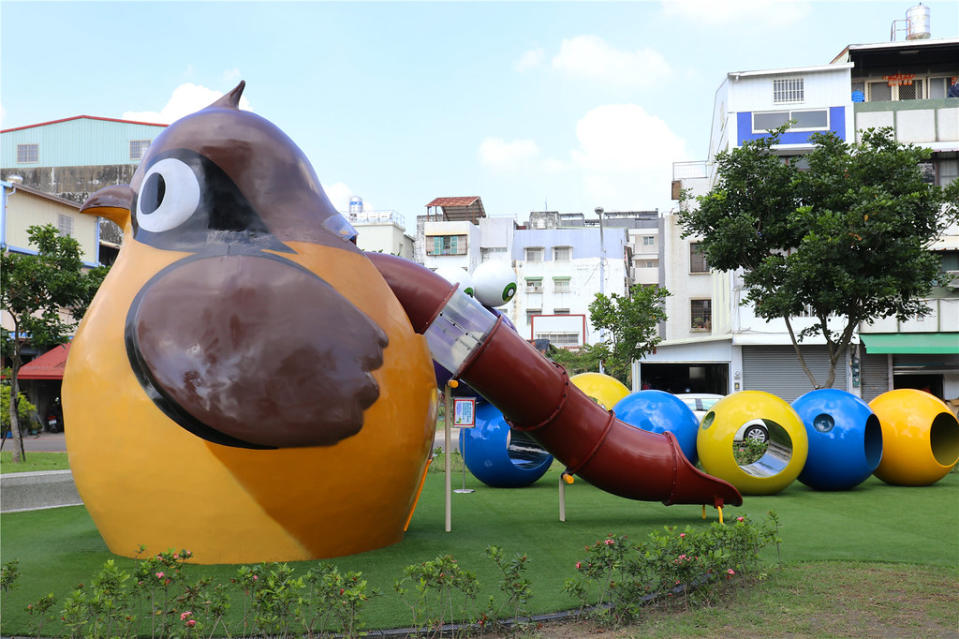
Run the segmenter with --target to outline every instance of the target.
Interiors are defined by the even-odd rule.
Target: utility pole
[[[597,215],[599,220],[599,224],[601,248],[600,275],[600,293],[605,296],[605,272],[606,252],[604,240],[603,218],[604,208],[602,207],[596,207],[594,210]],[[599,372],[604,375],[604,369],[603,362],[600,360],[599,367]],[[601,338],[603,337],[602,330],[600,333]]]

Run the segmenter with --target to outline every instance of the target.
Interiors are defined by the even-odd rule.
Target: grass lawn
[[[665,525],[704,527],[700,507],[634,502],[611,496],[579,481],[567,488],[567,523],[558,522],[557,482],[561,467],[557,465],[535,485],[520,489],[491,489],[469,475],[465,484],[477,492],[453,495],[453,532],[444,533],[443,473],[430,472],[409,532],[401,543],[388,548],[334,560],[341,571],[359,570],[384,596],[370,600],[362,615],[368,628],[408,626],[409,610],[391,587],[407,565],[450,553],[477,576],[481,585],[480,601],[497,592],[498,580],[493,563],[483,555],[487,545],[496,544],[508,553],[527,552],[536,613],[572,608],[575,603],[561,592],[564,579],[575,575],[574,563],[584,557],[583,547],[610,533],[625,534],[636,541]],[[854,491],[830,493],[815,492],[797,482],[777,496],[746,497],[744,507],[726,509],[726,518],[745,513],[760,520],[770,508],[779,514],[782,524],[782,559],[790,576],[783,584],[778,577],[752,591],[773,593],[765,605],[783,606],[780,600],[791,589],[810,596],[805,615],[815,615],[815,568],[803,573],[806,562],[869,562],[868,570],[880,570],[870,583],[877,610],[893,598],[895,588],[911,587],[895,574],[915,572],[915,565],[930,567],[919,572],[936,575],[954,603],[959,562],[959,473],[952,472],[934,486],[919,488],[892,487],[872,478]],[[3,563],[18,558],[22,577],[2,599],[3,635],[21,634],[27,632],[26,604],[51,591],[61,600],[77,583],[88,582],[110,555],[82,506],[5,515],[0,520],[0,549]],[[210,575],[223,583],[236,573],[236,566],[188,566],[189,576]],[[698,634],[690,630],[688,637],[712,633],[699,626]],[[122,558],[117,562],[128,570],[133,562]],[[954,609],[950,603],[952,622],[945,627],[956,628]],[[44,633],[58,633],[61,628],[45,626]],[[767,552],[769,561],[776,561],[776,550]],[[903,564],[887,569],[871,564]],[[735,618],[720,623],[739,627]],[[294,564],[303,571],[313,562]],[[454,488],[461,484],[459,473],[453,479]],[[710,521],[715,521],[715,510],[708,509]],[[693,620],[697,612],[683,616]]]
[[[44,471],[69,469],[67,452],[26,452],[26,461],[16,464],[12,463],[12,451],[0,451],[0,474],[19,472]]]

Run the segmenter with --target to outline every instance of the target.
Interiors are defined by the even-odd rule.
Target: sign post
[[[458,428],[462,429],[475,427],[475,398],[454,398],[454,425]],[[462,482],[462,488],[456,490],[453,492],[464,494],[473,493],[474,489],[467,489],[465,485],[466,469],[464,457],[463,461]]]

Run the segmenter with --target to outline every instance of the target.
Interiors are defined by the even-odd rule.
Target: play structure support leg
[[[451,496],[452,492],[451,485],[451,441],[452,397],[451,386],[447,386],[444,393],[444,447],[445,453],[444,457],[445,469],[445,532],[451,532]]]
[[[559,510],[559,521],[564,522],[566,521],[565,489],[566,483],[561,476],[558,481]]]

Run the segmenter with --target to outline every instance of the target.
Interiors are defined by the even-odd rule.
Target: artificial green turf
[[[68,457],[66,452],[27,452],[25,461],[15,464],[12,460],[12,452],[8,450],[0,452],[0,473],[4,474],[18,472],[26,472],[56,470],[64,470],[69,469]]]
[[[393,582],[402,576],[404,566],[447,553],[453,554],[464,568],[476,572],[481,586],[481,600],[498,591],[496,568],[483,552],[488,544],[500,545],[508,554],[523,552],[529,554],[534,612],[572,608],[575,603],[562,593],[563,580],[575,574],[574,563],[584,557],[583,546],[613,532],[638,540],[664,525],[703,526],[717,518],[711,507],[708,521],[701,521],[699,506],[672,506],[619,499],[579,481],[567,488],[567,523],[558,522],[557,484],[560,468],[556,466],[535,485],[520,489],[491,489],[469,475],[465,484],[477,492],[453,495],[453,532],[444,532],[443,473],[430,473],[409,531],[401,543],[388,548],[333,560],[341,570],[360,570],[384,596],[371,600],[362,615],[368,627],[396,627],[410,624],[408,607],[393,592]],[[796,482],[777,496],[746,497],[743,508],[726,508],[727,519],[745,513],[758,520],[771,508],[781,516],[782,560],[788,562],[835,560],[924,564],[953,567],[959,564],[959,473],[953,472],[933,486],[914,488],[889,486],[872,477],[855,490],[844,492],[815,492]],[[8,635],[26,632],[24,605],[51,591],[61,600],[77,583],[87,582],[110,555],[83,507],[9,514],[0,518],[2,562],[19,559],[22,577],[2,601],[2,633]],[[225,583],[235,572],[235,566],[189,566],[190,577],[208,574]],[[313,562],[295,564],[296,569],[305,571]],[[460,486],[461,475],[453,476],[453,488]],[[766,556],[775,561],[777,551],[770,549]],[[128,570],[133,561],[117,560]],[[44,632],[56,633],[60,628],[44,627]],[[239,614],[240,602],[234,603],[234,614]]]

